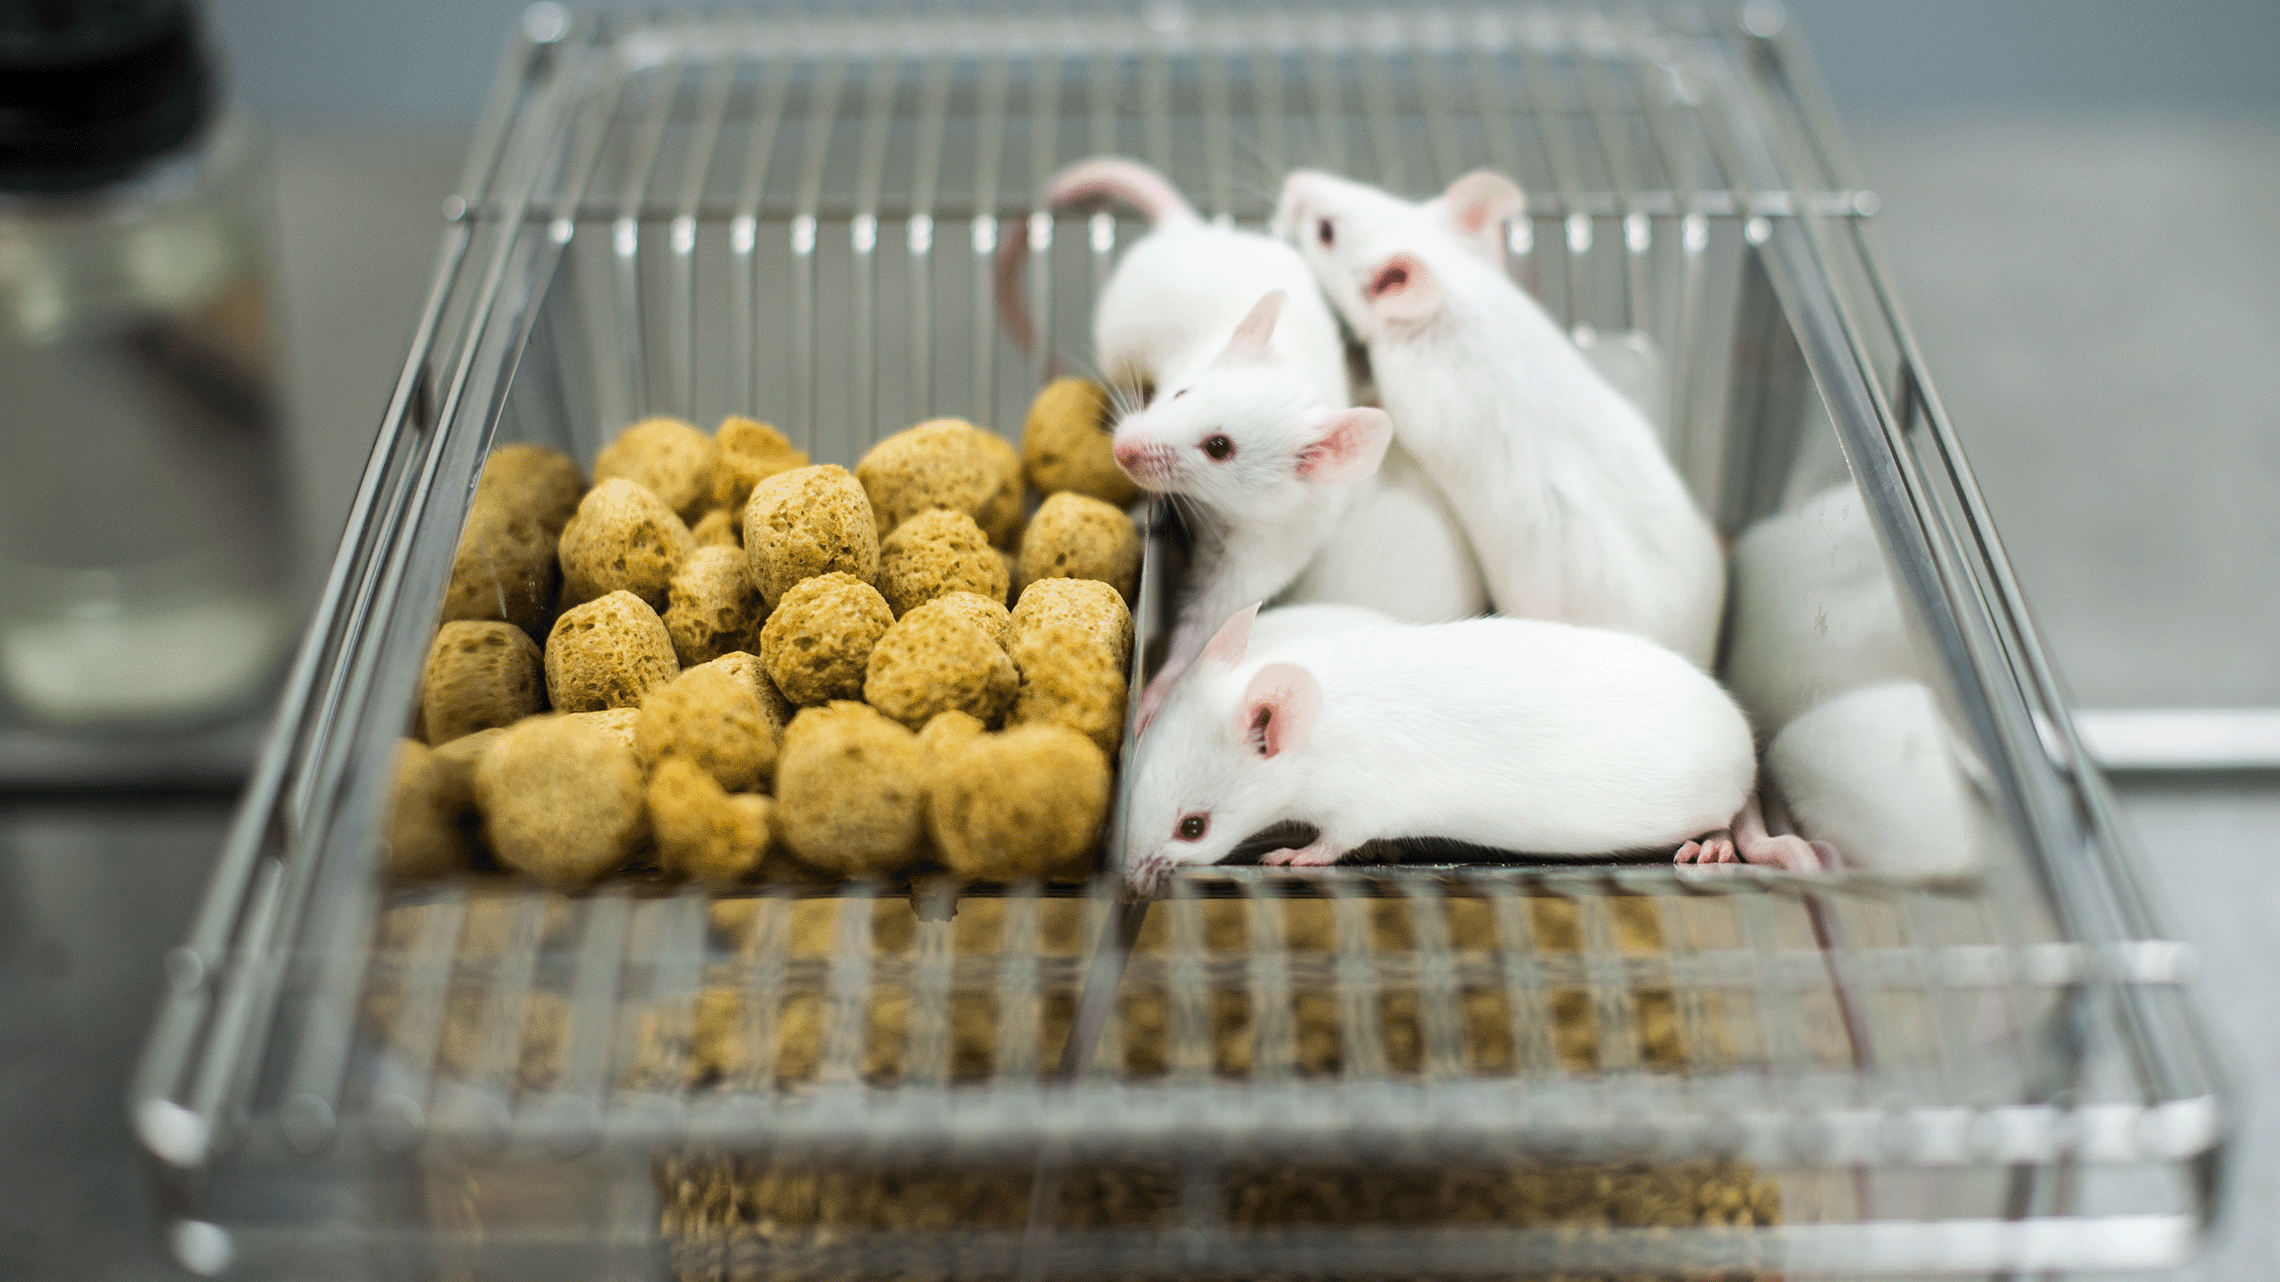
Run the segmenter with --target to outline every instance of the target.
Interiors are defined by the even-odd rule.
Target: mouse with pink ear
[[[1186,382],[1162,388],[1153,403],[1119,420],[1114,431],[1114,455],[1120,467],[1147,491],[1176,496],[1195,539],[1189,581],[1162,668],[1142,698],[1143,725],[1218,622],[1242,605],[1280,594],[1316,557],[1347,514],[1349,488],[1374,474],[1393,434],[1383,411],[1326,404],[1302,371],[1270,342],[1286,297],[1277,290],[1262,297],[1233,332],[1218,358]]]
[[[1724,564],[1713,532],[1642,414],[1594,369],[1565,332],[1505,274],[1488,249],[1525,203],[1519,187],[1489,171],[1467,173],[1431,202],[1415,203],[1334,175],[1303,170],[1287,176],[1273,227],[1304,256],[1327,297],[1367,346],[1382,403],[1397,425],[1399,439],[1446,495],[1479,557],[1491,601],[1503,614],[1616,628],[1646,636],[1705,666],[1712,658],[1724,591]]]
[[[1633,634],[1498,616],[1425,626],[1338,620],[1339,626],[1274,629],[1253,646],[1254,607],[1238,612],[1219,628],[1133,751],[1131,793],[1120,856],[1133,890],[1151,892],[1179,865],[1218,863],[1254,833],[1292,821],[1317,830],[1311,844],[1266,855],[1268,864],[1324,865],[1373,840],[1437,838],[1541,856],[1586,860],[1623,852],[1709,846],[1711,863],[1730,845],[1750,862],[1799,866],[1812,852],[1797,838],[1771,838],[1744,822],[1752,815],[1755,756],[1747,721],[1719,684],[1677,654]]]

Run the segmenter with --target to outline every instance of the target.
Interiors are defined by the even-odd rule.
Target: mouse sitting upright
[[[1547,314],[1477,247],[1525,206],[1520,189],[1499,175],[1479,170],[1456,180],[1442,196],[1420,205],[1330,174],[1300,170],[1285,179],[1273,228],[1305,256],[1325,294],[1367,345],[1381,397],[1400,439],[1448,497],[1478,556],[1493,604],[1503,614],[1615,628],[1646,635],[1705,667],[1713,658],[1725,573],[1715,535],[1638,409],[1604,380]]]
[[[1267,854],[1265,863],[1327,864],[1370,840],[1438,838],[1541,856],[1587,859],[1630,851],[1675,850],[1685,862],[1748,862],[1812,868],[1812,851],[1797,837],[1767,838],[1754,803],[1755,756],[1747,720],[1719,684],[1684,659],[1635,635],[1542,621],[1495,617],[1432,625],[1370,624],[1349,618],[1275,631],[1253,647],[1254,606],[1235,615],[1219,629],[1136,748],[1121,859],[1130,887],[1153,892],[1176,866],[1220,862],[1249,836],[1278,823],[1298,822],[1317,830],[1310,845]]]
[[[1100,196],[1131,204],[1155,226],[1128,250],[1103,288],[1094,317],[1095,356],[1130,407],[1115,427],[1117,463],[1144,489],[1176,498],[1198,544],[1195,569],[1164,663],[1142,697],[1143,725],[1220,619],[1242,604],[1292,590],[1293,600],[1361,605],[1419,621],[1468,617],[1486,606],[1477,567],[1452,514],[1422,474],[1406,468],[1382,487],[1373,479],[1392,433],[1382,411],[1350,407],[1344,348],[1334,319],[1301,255],[1277,239],[1204,221],[1162,175],[1138,162],[1114,157],[1082,161],[1055,174],[1043,196],[1048,207]],[[1029,324],[1019,308],[1019,243],[1010,241],[999,260],[998,296],[1010,328],[1025,342]]]

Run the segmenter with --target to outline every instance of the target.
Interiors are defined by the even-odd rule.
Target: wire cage
[[[2193,954],[2159,936],[1978,494],[1877,261],[1872,216],[1777,6],[1588,8],[1181,6],[1019,4],[525,15],[451,201],[432,289],[279,717],[189,940],[179,948],[131,1102],[177,1258],[202,1273],[526,1277],[1951,1273],[2160,1266],[2190,1258],[2214,1214],[2229,1116],[2213,1052],[2185,991]],[[1848,485],[1871,517],[1925,682],[1978,763],[1971,856],[1934,874],[1446,864],[1185,871],[1160,901],[1126,904],[1114,883],[959,887],[945,880],[779,885],[738,897],[623,877],[573,897],[490,876],[396,885],[377,875],[376,824],[476,475],[494,442],[537,440],[589,459],[615,428],[647,412],[772,419],[820,460],[846,463],[900,425],[951,413],[1012,433],[1050,368],[1084,368],[1092,297],[1139,226],[1110,212],[1034,210],[1033,192],[1062,163],[1106,151],[1136,155],[1169,173],[1208,216],[1259,224],[1285,168],[1313,164],[1420,196],[1483,163],[1519,178],[1530,200],[1508,231],[1512,272],[1658,425],[1694,492],[1728,535]],[[1042,343],[1025,353],[996,324],[990,263],[1017,219]],[[1152,548],[1135,617],[1160,633],[1170,570]]]

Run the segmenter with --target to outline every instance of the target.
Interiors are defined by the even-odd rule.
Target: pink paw
[[[1335,863],[1343,852],[1322,842],[1318,841],[1303,848],[1286,848],[1270,852],[1263,856],[1261,862],[1268,865],[1285,866],[1325,866]]]
[[[1768,836],[1760,837],[1742,850],[1742,857],[1750,864],[1778,868],[1794,872],[1814,872],[1823,870],[1824,864],[1814,843],[1795,835]]]
[[[1735,844],[1728,834],[1721,832],[1707,835],[1699,839],[1686,842],[1678,848],[1674,855],[1674,863],[1706,865],[1735,863],[1737,859]]]

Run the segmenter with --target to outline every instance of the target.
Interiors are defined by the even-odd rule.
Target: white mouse
[[[1043,195],[1048,208],[1088,198],[1115,198],[1141,211],[1155,226],[1126,252],[1103,289],[1094,318],[1096,357],[1121,395],[1114,445],[1119,465],[1144,489],[1175,497],[1196,540],[1194,567],[1164,661],[1141,699],[1143,725],[1217,623],[1240,605],[1284,594],[1310,565],[1322,571],[1289,595],[1293,601],[1343,602],[1386,609],[1404,618],[1433,620],[1477,614],[1486,600],[1468,544],[1422,472],[1403,470],[1384,488],[1371,483],[1392,432],[1383,412],[1350,407],[1344,340],[1302,257],[1273,237],[1204,222],[1162,174],[1133,160],[1110,157],[1077,162],[1054,176]],[[1019,254],[1000,257],[999,300],[1017,334],[1027,331],[1008,266],[1018,270]]]
[[[1791,720],[1768,745],[1763,767],[1798,833],[1814,842],[1824,864],[1892,874],[1956,874],[1977,866],[1981,807],[1969,777],[1977,761],[1942,716],[1929,689],[1914,680],[1864,685],[1824,702]]]
[[[1122,861],[1131,888],[1151,892],[1179,865],[1218,863],[1248,837],[1280,822],[1302,822],[1318,832],[1311,844],[1265,855],[1268,864],[1326,865],[1373,839],[1438,838],[1530,854],[1585,858],[1645,849],[1671,849],[1705,834],[1732,844],[1722,830],[1752,802],[1756,756],[1746,719],[1720,686],[1684,658],[1634,635],[1549,622],[1495,617],[1432,625],[1277,626],[1255,645],[1256,606],[1233,615],[1216,633],[1135,748]]]
[[[1457,179],[1440,198],[1420,204],[1329,174],[1300,170],[1285,178],[1273,230],[1299,248],[1331,302],[1367,345],[1379,393],[1403,443],[1447,496],[1478,556],[1492,603],[1504,614],[1615,628],[1646,635],[1705,667],[1712,660],[1723,594],[1723,561],[1713,532],[1637,407],[1607,383],[1546,313],[1480,250],[1524,204],[1520,189],[1501,176],[1481,170]]]
[[[1732,620],[1727,641],[1725,679],[1761,736],[1770,737],[1814,705],[1862,685],[1921,676],[1917,655],[1872,524],[1858,490],[1849,481],[1820,492],[1789,511],[1756,522],[1738,538],[1732,552]]]

